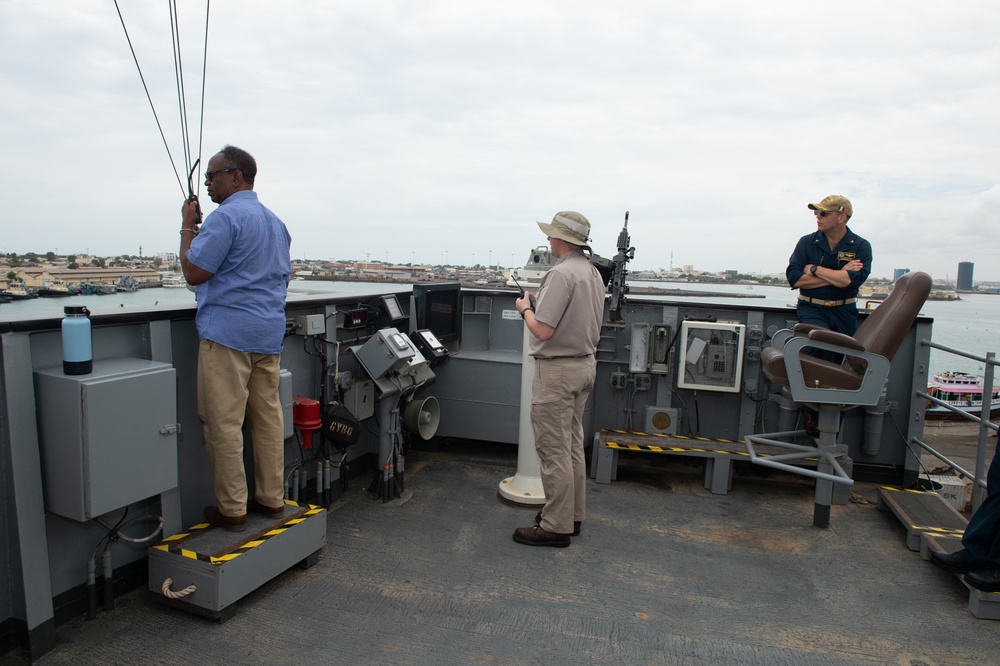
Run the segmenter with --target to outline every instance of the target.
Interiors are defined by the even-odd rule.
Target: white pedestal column
[[[535,448],[535,442],[530,417],[532,383],[534,374],[535,360],[528,353],[529,328],[524,324],[522,346],[522,364],[517,471],[515,475],[500,482],[498,492],[501,499],[512,503],[530,506],[541,506],[545,504],[545,498],[540,476],[540,465]]]

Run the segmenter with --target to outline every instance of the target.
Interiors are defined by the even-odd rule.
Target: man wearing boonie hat
[[[574,210],[556,213],[550,224],[537,223],[550,242],[551,254],[559,260],[543,277],[535,303],[528,293],[514,302],[529,330],[529,354],[536,360],[532,387],[531,418],[546,504],[536,516],[534,526],[515,529],[513,540],[526,545],[562,547],[570,546],[570,537],[579,535],[585,512],[586,475],[582,420],[586,401],[593,388],[596,374],[595,352],[599,338],[604,309],[605,285],[597,270],[583,252],[588,243],[591,226],[586,217]]]
[[[843,195],[830,195],[818,203],[810,203],[807,207],[814,212],[817,230],[799,240],[790,258],[786,276],[791,288],[799,290],[797,316],[799,323],[808,323],[848,335],[854,335],[858,325],[856,301],[859,289],[871,272],[872,252],[870,243],[850,230],[847,224],[853,213],[852,203]]]

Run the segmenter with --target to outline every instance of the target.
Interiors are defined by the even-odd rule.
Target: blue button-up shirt
[[[193,240],[186,256],[190,262],[214,276],[195,288],[198,304],[196,322],[199,338],[215,341],[230,348],[245,352],[271,354],[280,353],[285,329],[285,304],[287,284],[290,278],[290,236],[284,224],[275,214],[260,203],[255,191],[246,190],[233,193],[217,209],[207,216],[199,234]]]

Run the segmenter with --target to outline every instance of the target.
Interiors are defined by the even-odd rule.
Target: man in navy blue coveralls
[[[815,214],[817,231],[800,238],[789,260],[786,277],[791,287],[799,290],[797,309],[797,321],[853,336],[858,326],[856,301],[859,288],[866,280],[871,270],[872,252],[870,243],[850,230],[846,224],[854,212],[850,200],[840,195],[830,195],[819,203],[807,205]],[[819,436],[815,412],[808,408],[803,408],[803,427],[811,436]],[[807,349],[807,354],[836,363],[842,362],[842,356],[825,350]]]
[[[797,317],[799,322],[812,324],[848,335],[854,335],[858,325],[856,301],[859,288],[866,280],[871,271],[872,251],[870,243],[850,230],[846,224],[854,212],[848,198],[838,195],[830,195],[817,204],[808,203],[808,208],[813,210],[816,218],[817,231],[802,237],[798,242],[790,258],[786,276],[791,287],[799,290]]]
[[[931,554],[931,562],[944,570],[956,573],[964,573],[966,582],[980,590],[990,592],[1000,592],[1000,446],[997,446],[987,476],[987,497],[973,515],[965,530],[962,540],[963,548],[955,553],[947,554],[935,552]]]

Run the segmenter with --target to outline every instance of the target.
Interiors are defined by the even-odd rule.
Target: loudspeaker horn
[[[424,399],[414,399],[408,403],[403,412],[403,422],[410,431],[416,433],[424,440],[430,440],[436,432],[440,421],[440,408],[437,400],[432,396]]]

